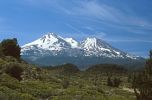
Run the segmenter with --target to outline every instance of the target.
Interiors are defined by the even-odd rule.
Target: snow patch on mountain
[[[65,38],[64,40],[70,44],[72,48],[78,48],[79,44],[77,41],[72,38]]]
[[[138,57],[130,55],[115,48],[110,45],[104,41],[100,39],[94,38],[87,38],[81,42],[78,42],[72,38],[64,38],[53,33],[47,33],[47,34],[36,40],[30,43],[23,45],[21,51],[22,53],[20,54],[25,55],[43,55],[41,56],[48,55],[54,56],[59,55],[63,55],[76,57],[79,56],[89,56],[102,57],[119,58],[126,58],[135,59]]]
[[[30,49],[34,46],[38,46],[36,47],[46,50],[55,50],[60,51],[61,49],[70,48],[70,44],[65,41],[62,37],[55,35],[57,34],[51,33],[49,33],[43,36],[43,37],[38,39],[33,42],[30,43],[23,46],[21,47],[24,49],[28,49],[25,47],[29,47]]]

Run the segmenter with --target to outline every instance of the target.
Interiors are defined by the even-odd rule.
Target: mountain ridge
[[[45,55],[46,52],[54,53],[54,57],[55,55],[59,55],[63,52],[68,51],[76,51],[81,53],[74,56],[77,56],[79,55],[84,56],[93,56],[100,57],[98,56],[112,57],[136,59],[138,58],[138,56],[134,56],[124,52],[118,49],[116,49],[109,44],[102,40],[97,38],[91,37],[93,38],[88,37],[82,41],[80,42],[77,41],[72,38],[64,38],[55,34],[56,33],[47,33],[47,34],[36,40],[30,43],[26,44],[23,47],[22,45],[21,55],[30,55],[30,52],[27,51],[33,51],[33,55],[38,53],[39,54]],[[65,56],[70,56],[68,55],[67,55]],[[37,49],[37,53],[36,51]]]
[[[77,41],[72,38],[64,38],[53,33],[47,33],[47,34],[36,40],[21,47],[21,55],[24,60],[28,62],[33,64],[37,64],[42,66],[45,65],[45,66],[54,65],[52,66],[70,63],[77,65],[80,69],[85,69],[92,65],[99,64],[115,64],[122,65],[128,67],[136,67],[138,66],[143,67],[145,63],[145,62],[144,58],[137,56],[131,55],[116,48],[115,48],[106,42],[100,39],[92,37],[91,38],[89,37],[80,42]]]

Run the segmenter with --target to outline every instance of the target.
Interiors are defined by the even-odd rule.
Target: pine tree
[[[107,82],[107,86],[113,86],[113,81],[112,83],[111,77],[108,77]]]
[[[4,54],[3,53],[2,47],[0,42],[0,56],[1,58]]]
[[[152,59],[152,50],[150,50],[150,59]]]
[[[20,46],[19,46],[16,38],[12,39],[7,39],[2,41],[1,43],[2,51],[5,56],[10,56],[14,57],[18,59],[20,58],[20,50],[21,50]]]
[[[113,83],[114,88],[115,87],[120,87],[118,86],[122,83],[121,82],[120,78],[114,78]]]
[[[150,58],[151,59],[147,60],[144,70],[142,72],[134,73],[133,78],[132,85],[134,89],[137,99],[138,100],[152,100],[152,53],[150,50]]]

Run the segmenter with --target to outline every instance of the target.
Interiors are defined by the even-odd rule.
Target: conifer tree
[[[18,59],[20,58],[20,50],[21,50],[20,46],[19,46],[16,38],[12,39],[7,39],[2,41],[1,43],[2,51],[5,56],[10,56],[14,57]]]
[[[134,73],[133,78],[132,85],[134,89],[135,95],[136,93],[137,100],[152,100],[152,53],[150,50],[150,58],[151,59],[147,60],[144,70],[142,72]]]

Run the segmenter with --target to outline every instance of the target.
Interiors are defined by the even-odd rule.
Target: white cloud
[[[66,24],[66,26],[72,29],[75,33],[73,34],[75,37],[80,38],[80,37],[83,38],[90,37],[103,38],[106,36],[106,33],[102,32],[89,33],[85,33],[83,32],[78,28],[77,27],[70,24]],[[89,27],[89,30],[93,30],[94,29],[90,27],[88,26],[87,25],[87,30]]]
[[[59,12],[62,13],[67,14],[73,17],[77,17],[76,16],[81,18],[82,17],[96,19],[99,21],[106,21],[106,23],[116,24],[120,24],[116,26],[127,25],[131,25],[140,27],[145,28],[152,29],[152,25],[149,21],[144,19],[139,16],[137,16],[135,11],[134,10],[129,8],[129,6],[123,8],[123,11],[119,8],[99,2],[99,0],[73,0],[66,2],[68,1],[62,0],[63,1],[59,0],[23,0],[27,2],[27,4],[40,6],[43,8],[47,7],[52,10],[51,8],[55,9],[53,10],[59,10],[55,12]],[[124,26],[127,27],[129,26]],[[124,11],[125,9],[125,13]]]
[[[87,20],[88,21],[100,24],[104,24],[110,27],[114,28],[118,30],[121,30],[141,35],[144,34],[145,30],[152,30],[152,26],[151,22],[139,16],[137,16],[135,11],[128,6],[123,8],[123,10],[110,5],[109,5],[99,2],[99,0],[79,0],[75,1],[73,0],[66,2],[68,1],[60,0],[26,0],[24,1],[28,1],[29,4],[36,5],[43,7],[48,7],[48,9],[50,9],[59,13],[66,14],[73,20],[79,21],[82,23]],[[74,27],[73,26],[69,24],[68,27],[79,33],[83,33],[81,29]],[[85,29],[92,31],[96,31],[96,29],[94,29],[90,26],[92,25],[86,25]],[[51,9],[52,8],[54,9]]]
[[[79,29],[70,24],[66,24],[66,26],[70,28],[74,31],[78,33],[84,34],[83,33],[80,29]]]
[[[61,9],[64,13],[75,16],[86,17],[97,19],[99,20],[97,21],[105,21],[109,23],[115,24],[119,24],[119,26],[124,25],[129,25],[136,26],[144,28],[148,28],[148,29],[152,28],[152,24],[148,21],[143,18],[139,17],[141,16],[136,16],[136,14],[133,9],[127,10],[130,8],[126,8],[124,9],[128,12],[125,12],[121,11],[121,9],[116,8],[112,6],[110,6],[106,4],[102,4],[96,0],[91,1],[85,0],[87,1],[78,1],[74,3],[76,3],[72,8],[64,7],[61,5],[60,6]],[[134,15],[131,14],[134,13]],[[129,26],[124,26],[127,27]]]
[[[77,16],[78,14],[78,16],[81,15],[92,17],[94,17],[101,20],[109,20],[118,21],[117,17],[112,14],[116,12],[116,9],[113,8],[104,4],[99,4],[98,2],[94,1],[80,1],[82,2],[77,2],[77,6],[75,6],[72,8],[67,9],[63,9],[63,10],[65,13]]]

